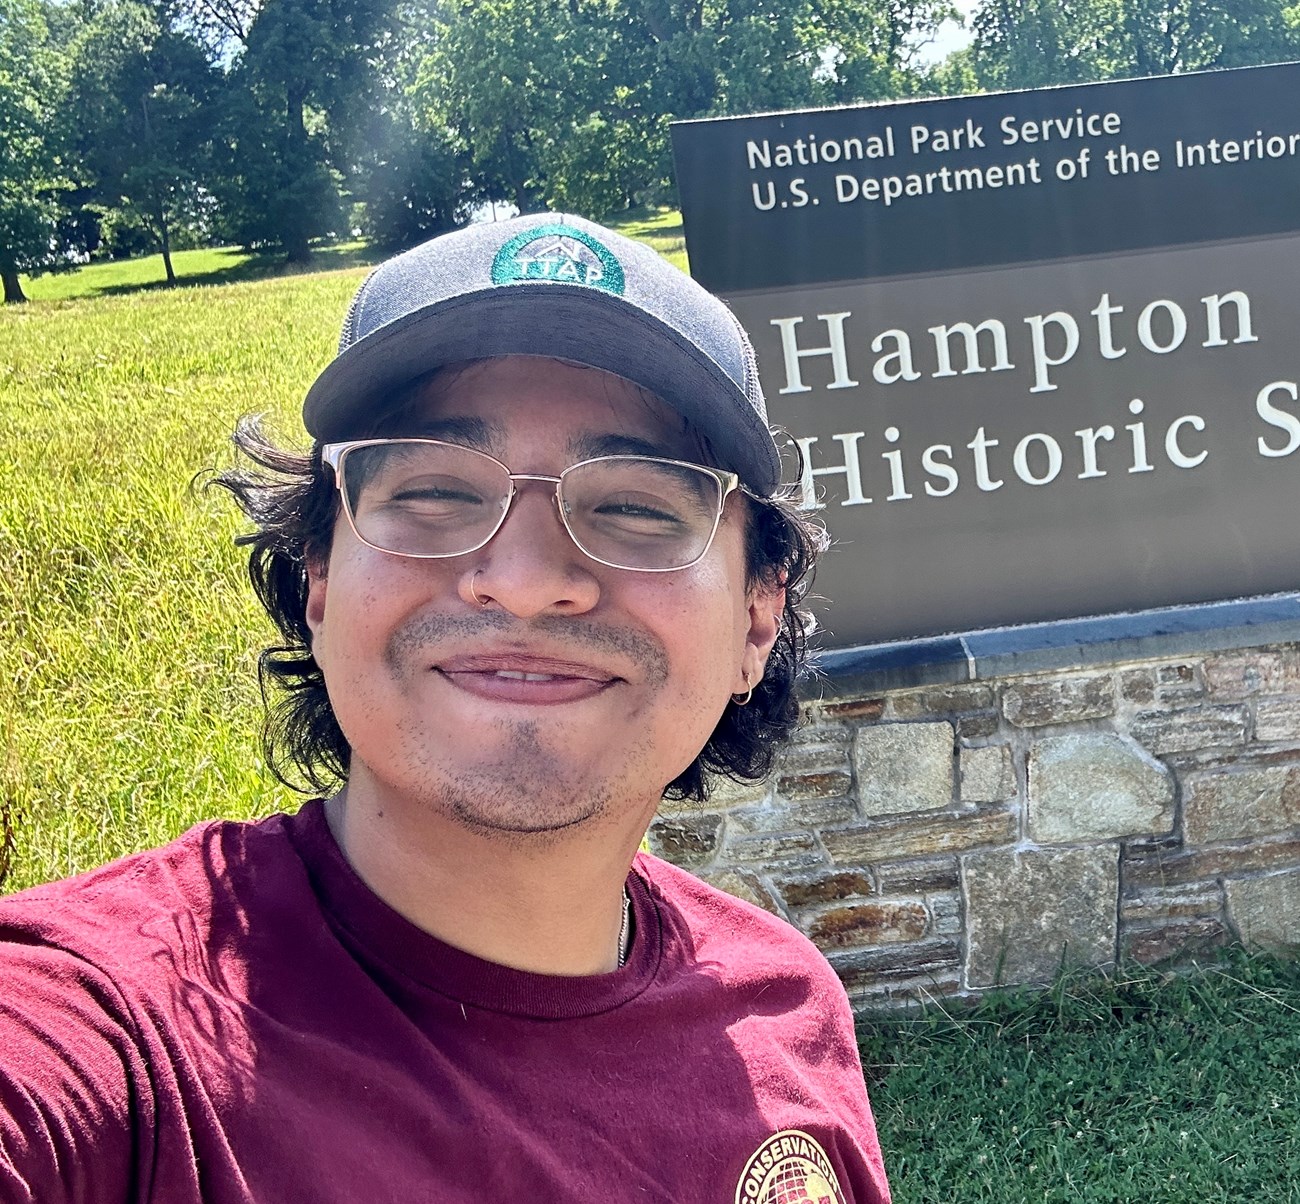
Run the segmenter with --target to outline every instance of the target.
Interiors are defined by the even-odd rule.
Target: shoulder
[[[786,920],[751,903],[727,893],[658,858],[642,852],[633,867],[649,884],[652,894],[664,903],[667,923],[678,922],[690,939],[696,959],[704,957],[747,974],[758,966],[766,976],[803,979],[820,994],[842,997],[844,992],[837,976],[815,945]]]
[[[290,817],[278,815],[256,822],[214,821],[199,825],[171,843],[118,860],[92,871],[0,898],[0,974],[17,946],[59,949],[116,977],[118,970],[129,976],[162,947],[207,939],[220,926],[232,922],[258,884],[295,857],[286,831]]]

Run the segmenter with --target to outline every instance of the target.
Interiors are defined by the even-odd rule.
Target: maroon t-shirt
[[[637,934],[627,966],[613,973],[583,978],[542,976],[487,963],[432,938],[390,909],[354,875],[333,840],[318,802],[292,816],[199,826],[174,843],[77,877],[0,900],[0,1200],[7,1204],[198,1204],[493,1204],[519,1201],[876,1204],[889,1198],[845,996],[825,961],[790,926],[651,857],[639,856],[629,880]]]

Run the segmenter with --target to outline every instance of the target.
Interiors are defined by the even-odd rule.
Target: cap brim
[[[370,333],[342,353],[319,375],[306,396],[302,415],[309,434],[324,442],[354,435],[368,415],[396,391],[418,377],[450,363],[512,354],[556,357],[599,368],[633,381],[664,399],[710,442],[721,466],[736,471],[750,490],[769,496],[780,483],[780,460],[771,436],[748,399],[726,373],[670,326],[614,295],[587,287],[524,283],[463,294],[409,313]]]

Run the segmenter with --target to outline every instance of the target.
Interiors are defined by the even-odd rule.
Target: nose
[[[593,571],[597,566],[576,547],[561,521],[552,483],[522,481],[502,526],[484,548],[465,557],[466,565],[459,584],[460,596],[472,606],[497,605],[519,618],[528,619],[545,614],[581,614],[592,610],[599,599],[600,585]]]

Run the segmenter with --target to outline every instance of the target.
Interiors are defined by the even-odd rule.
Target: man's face
[[[743,500],[730,497],[715,539],[703,559],[687,569],[652,574],[606,567],[580,553],[558,520],[552,485],[523,481],[503,527],[482,550],[446,559],[412,559],[364,546],[340,516],[327,563],[311,569],[307,620],[335,714],[353,749],[349,791],[372,790],[391,801],[408,800],[486,833],[551,832],[604,820],[645,820],[667,784],[689,765],[710,736],[731,694],[758,680],[775,635],[781,592],[745,586]],[[435,436],[489,453],[518,473],[557,475],[577,460],[617,451],[697,461],[698,452],[675,412],[627,381],[599,370],[536,357],[503,357],[440,374],[432,381],[402,434]]]

